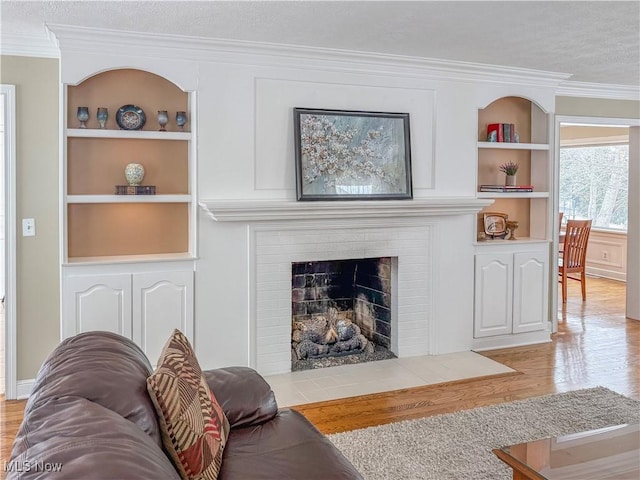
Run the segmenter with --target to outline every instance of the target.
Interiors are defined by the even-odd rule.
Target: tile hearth
[[[275,392],[278,405],[284,407],[375,393],[497,374],[515,372],[510,368],[473,352],[460,352],[450,354],[397,358],[385,360],[266,376],[265,378]]]

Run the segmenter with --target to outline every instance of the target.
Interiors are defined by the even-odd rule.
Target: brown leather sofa
[[[41,367],[25,410],[24,419],[14,442],[11,459],[7,465],[7,479],[118,479],[171,480],[181,478],[163,448],[158,420],[146,387],[146,379],[152,372],[152,367],[143,352],[131,341],[121,336],[106,332],[87,332],[65,340],[52,353]],[[360,475],[344,456],[315,427],[296,411],[278,408],[271,388],[257,372],[244,366],[204,371],[208,383],[228,418],[231,430],[224,452],[219,479],[264,480],[295,479],[362,479]]]

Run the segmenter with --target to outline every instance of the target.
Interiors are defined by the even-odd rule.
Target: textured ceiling
[[[1,0],[0,5],[0,25],[5,45],[12,36],[26,42],[46,38],[45,23],[98,27],[120,30],[230,39],[374,52],[525,68],[572,74],[570,81],[640,86],[640,2],[560,1],[541,2],[521,1],[374,1],[290,2],[268,1],[257,2],[247,1],[148,1],[70,2],[66,1],[24,2]]]

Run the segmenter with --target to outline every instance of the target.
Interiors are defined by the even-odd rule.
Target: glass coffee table
[[[640,425],[636,424],[615,426],[563,436],[543,439],[526,443],[508,446],[493,450],[496,455],[513,469],[513,480],[636,480],[640,479]]]

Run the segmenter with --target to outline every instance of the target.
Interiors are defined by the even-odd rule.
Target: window
[[[628,143],[612,145],[587,145],[565,146],[560,148],[560,177],[559,208],[564,214],[563,219],[593,219],[592,227],[626,231],[628,212],[628,178],[629,148]]]

